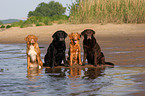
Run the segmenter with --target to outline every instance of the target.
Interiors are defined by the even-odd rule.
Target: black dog
[[[57,66],[61,66],[62,64],[61,65],[62,59],[65,65],[66,63],[65,52],[66,48],[65,39],[67,37],[67,33],[65,31],[59,30],[60,31],[56,31],[53,35],[52,38],[53,36],[53,40],[49,47],[48,46],[47,52],[44,59],[45,63],[44,66],[48,66],[52,68],[52,67]]]
[[[88,63],[94,65],[94,66],[107,64],[111,65],[115,65],[114,64],[109,62],[105,62],[105,58],[103,52],[101,52],[101,49],[94,36],[95,32],[96,31],[89,29],[84,30],[81,34],[83,37],[84,35],[83,45],[84,53],[83,66],[86,62],[86,58],[88,61]]]

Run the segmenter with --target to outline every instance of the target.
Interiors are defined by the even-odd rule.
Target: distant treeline
[[[0,20],[0,25],[3,24],[9,24],[14,22],[18,22],[20,20],[18,19],[8,19],[6,20]]]

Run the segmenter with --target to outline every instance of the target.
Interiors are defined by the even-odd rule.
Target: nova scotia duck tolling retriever
[[[68,61],[69,65],[72,66],[72,65],[77,64],[82,65],[81,58],[81,50],[79,42],[81,37],[81,34],[75,33],[71,33],[70,35],[69,33],[70,43],[69,49],[68,56],[69,54]]]
[[[27,58],[27,69],[31,67],[34,67],[32,68],[37,67],[41,68],[43,66],[43,62],[41,60],[40,56],[41,52],[39,46],[37,42],[38,38],[34,35],[28,35],[25,39],[27,46],[27,52],[26,50]]]

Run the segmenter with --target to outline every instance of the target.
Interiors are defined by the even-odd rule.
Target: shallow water
[[[145,74],[145,67],[122,67],[116,66],[113,68],[107,68],[103,69],[95,68],[83,68],[85,69],[77,68],[69,68],[71,69],[59,68],[54,70],[48,69],[43,68],[42,70],[34,69],[27,70],[26,48],[24,44],[0,44],[0,96],[34,96],[58,96],[56,95],[65,96],[82,96],[82,95],[86,96],[90,95],[91,96],[127,96],[127,94],[134,93],[140,91],[137,87],[134,87],[139,84],[133,80],[136,79],[130,76],[140,74]],[[43,46],[39,49],[43,50],[41,56],[43,58],[45,50]],[[116,54],[116,52],[115,52],[111,54]],[[140,85],[143,82],[139,82]]]

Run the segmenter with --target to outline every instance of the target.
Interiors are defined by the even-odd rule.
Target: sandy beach
[[[116,65],[114,66],[127,67],[145,67],[145,24],[108,24],[104,25],[96,24],[80,24],[76,25],[70,24],[62,24],[58,25],[54,24],[55,25],[47,26],[34,27],[22,28],[17,28],[17,27],[4,30],[5,31],[0,31],[0,44],[16,44],[25,43],[24,39],[27,35],[32,34],[36,35],[38,38],[38,42],[40,46],[44,46],[46,50],[42,50],[42,53],[45,53],[48,46],[51,42],[52,41],[52,37],[51,37],[54,32],[58,30],[63,30],[67,32],[69,34],[73,32],[77,32],[80,33],[87,28],[92,29],[96,32],[95,36],[100,46],[102,51],[104,52],[106,59],[106,61],[112,62]],[[136,78],[135,82],[140,82],[140,80],[144,80],[144,74],[142,75],[138,75],[134,77]],[[67,49],[69,46],[69,38],[67,38],[66,41]],[[141,92],[136,95],[134,94],[130,94],[133,96],[139,96],[138,94],[144,94],[144,92]],[[80,41],[81,46],[82,48],[82,43],[83,37],[82,38]],[[143,85],[142,88],[145,88]],[[83,47],[82,50],[83,52]],[[139,77],[139,81],[138,79]]]
[[[103,41],[105,39],[105,40],[107,39],[105,38],[102,37],[109,37],[113,39],[114,38],[116,37],[119,39],[117,40],[121,39],[117,37],[120,37],[130,38],[135,37],[142,37],[145,33],[145,24],[108,24],[104,25],[96,24],[74,24],[59,24],[61,25],[53,24],[55,25],[47,26],[32,27],[22,28],[14,27],[9,29],[3,30],[5,31],[0,31],[0,43],[25,43],[24,39],[27,35],[32,34],[36,35],[39,39],[38,42],[40,42],[44,44],[46,43],[48,44],[52,38],[51,37],[54,32],[58,30],[63,30],[67,32],[69,34],[73,32],[77,32],[80,33],[85,29],[90,28],[96,31],[96,33],[95,35],[98,40],[99,41]],[[107,40],[108,42],[110,39]]]

